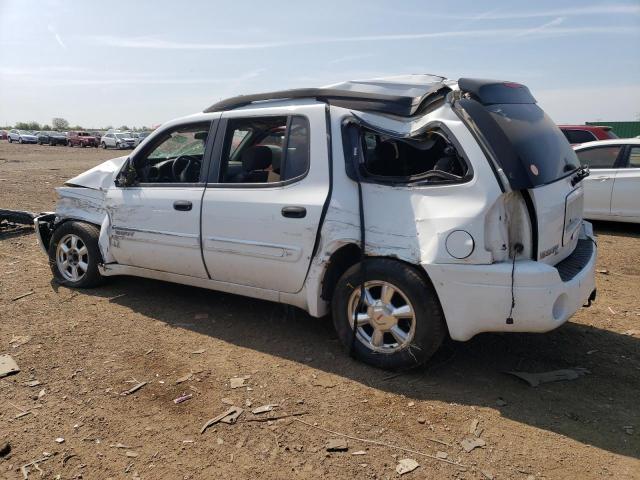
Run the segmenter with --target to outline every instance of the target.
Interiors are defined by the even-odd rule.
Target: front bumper
[[[487,265],[441,264],[423,265],[433,283],[442,306],[451,338],[455,340],[465,341],[482,332],[547,332],[563,324],[582,306],[590,300],[595,289],[595,266],[597,253],[591,223],[583,222],[578,246],[568,258],[556,266],[530,260],[516,261],[513,288],[515,303],[511,316],[512,322],[507,321],[511,308],[511,279],[512,263],[504,262]]]

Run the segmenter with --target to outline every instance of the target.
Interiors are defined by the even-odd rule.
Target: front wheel
[[[103,149],[107,149],[107,146],[105,142],[102,142],[101,145]]]
[[[364,297],[361,302],[361,283],[362,277],[361,264],[354,265],[344,273],[338,282],[332,300],[333,321],[340,340],[347,349],[351,350],[358,359],[375,367],[387,369],[403,369],[423,364],[438,350],[446,335],[445,321],[436,293],[431,283],[412,266],[390,259],[367,259],[365,263]],[[355,339],[353,326],[356,321]]]
[[[70,221],[63,224],[54,231],[49,247],[49,259],[50,267],[55,278],[58,283],[72,288],[89,288],[99,285],[103,279],[99,272],[98,267],[101,257],[98,245],[99,231],[95,226],[81,222]]]

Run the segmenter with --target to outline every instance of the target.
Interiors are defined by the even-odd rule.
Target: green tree
[[[128,126],[124,125],[123,125],[118,129],[126,131],[130,130]]]
[[[51,129],[52,128],[48,125],[46,124],[42,126],[42,130],[45,131],[50,131]]]

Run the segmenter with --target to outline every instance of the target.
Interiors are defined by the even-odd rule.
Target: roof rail
[[[442,83],[435,83],[425,86],[425,91],[421,95],[415,96],[363,92],[334,88],[312,88],[294,89],[257,94],[237,96],[215,103],[203,111],[206,113],[226,111],[245,106],[258,102],[289,99],[315,99],[331,105],[363,111],[373,111],[401,116],[412,116],[417,112],[425,99],[438,93],[443,94],[450,89]]]

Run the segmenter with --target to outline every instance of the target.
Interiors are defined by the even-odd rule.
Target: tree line
[[[56,117],[51,120],[51,125],[47,124],[41,124],[35,121],[25,122],[18,122],[11,126],[6,126],[2,129],[9,129],[14,128],[19,130],[42,131],[94,130],[107,130],[115,128],[110,125],[103,128],[85,128],[80,125],[76,125],[72,126],[65,118]],[[146,126],[138,127],[134,127],[130,128],[126,125],[122,125],[117,130],[130,131],[147,131],[150,129]]]

